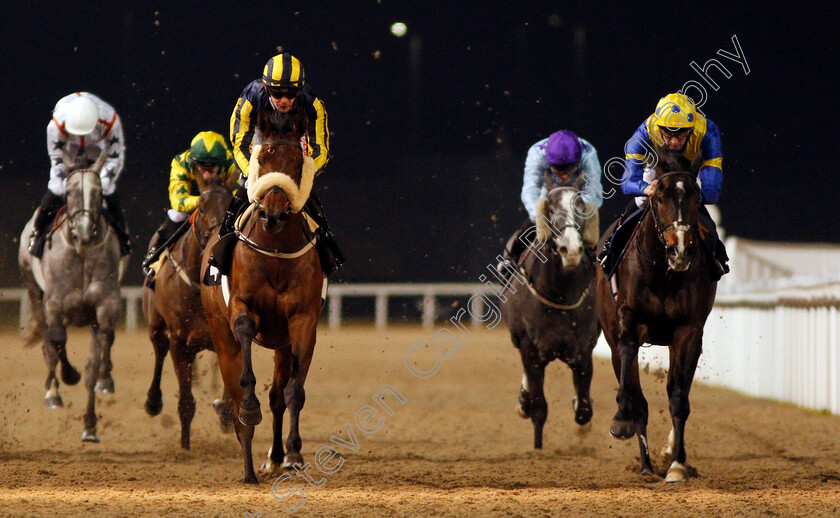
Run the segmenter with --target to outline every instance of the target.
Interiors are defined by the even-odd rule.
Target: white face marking
[[[684,217],[682,205],[680,205],[678,213],[678,224],[676,227],[677,231],[676,231],[678,242],[677,251],[680,256],[685,253],[685,237],[687,226],[682,224]],[[682,199],[685,193],[684,185],[682,181],[678,181],[676,185],[680,194],[679,198]]]
[[[582,241],[579,229],[576,222],[575,206],[574,202],[578,193],[571,190],[567,190],[561,193],[560,205],[566,215],[567,221],[563,222],[567,225],[563,231],[562,236],[558,236],[557,242],[558,246],[565,244],[569,250],[576,250],[582,246]]]

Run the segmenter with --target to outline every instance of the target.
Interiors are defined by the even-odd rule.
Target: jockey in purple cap
[[[528,244],[519,239],[520,235],[535,224],[537,213],[536,205],[538,200],[546,197],[545,176],[548,175],[561,185],[569,184],[583,175],[582,199],[586,204],[586,214],[582,236],[586,252],[594,257],[594,250],[599,237],[599,217],[597,209],[601,207],[603,195],[601,180],[601,168],[596,149],[590,143],[568,130],[560,130],[532,145],[528,152],[525,163],[521,198],[529,217],[523,224],[512,241],[511,250],[505,250],[503,262],[516,264]],[[499,271],[509,271],[500,264]]]

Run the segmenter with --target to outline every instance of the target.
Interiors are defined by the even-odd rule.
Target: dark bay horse
[[[32,306],[32,318],[38,324],[28,327],[43,336],[43,353],[48,369],[45,404],[49,409],[64,406],[58,390],[56,367],[61,364],[61,379],[70,386],[78,383],[81,376],[67,359],[67,325],[91,327],[90,351],[85,371],[85,384],[89,396],[84,418],[83,442],[98,442],[95,392],[113,393],[111,353],[115,329],[121,306],[120,284],[126,261],[120,259],[119,240],[102,213],[102,191],[98,168],[103,164],[98,159],[93,169],[79,169],[72,172],[67,179],[65,211],[57,220],[41,259],[34,258],[29,254],[27,245],[34,219],[30,219],[20,237],[19,264]]]
[[[147,413],[152,416],[159,415],[163,406],[160,387],[162,366],[167,353],[171,352],[173,364],[179,387],[178,411],[181,424],[181,448],[190,449],[190,428],[196,407],[192,392],[193,364],[198,353],[203,350],[214,350],[201,300],[199,278],[202,252],[210,237],[221,224],[231,198],[231,192],[215,184],[203,191],[199,199],[198,206],[190,220],[190,228],[170,247],[155,278],[154,287],[143,286],[143,311],[148,324],[149,336],[155,350],[155,363],[153,379],[147,395],[145,406]],[[233,426],[232,404],[224,398],[213,403],[220,417],[222,429],[229,430]]]
[[[703,230],[698,223],[700,191],[696,181],[701,160],[700,156],[689,166],[676,160],[670,153],[659,151],[656,169],[656,190],[615,274],[617,284],[616,299],[612,296],[609,282],[599,264],[597,293],[599,317],[612,352],[612,362],[619,385],[617,397],[618,409],[609,432],[618,439],[628,439],[637,434],[640,448],[640,470],[643,475],[653,475],[646,432],[648,417],[648,406],[641,389],[637,354],[641,344],[668,345],[670,354],[667,387],[672,424],[672,462],[666,474],[666,482],[684,481],[688,475],[684,442],[685,425],[690,412],[689,393],[702,346],[703,329],[714,302],[717,284],[711,280],[712,265],[710,257],[701,250],[700,234]]]
[[[536,239],[523,254],[518,272],[512,272],[510,287],[502,294],[510,299],[502,304],[502,317],[510,330],[512,342],[519,349],[524,369],[518,409],[520,417],[531,419],[534,429],[534,448],[541,449],[543,430],[548,408],[543,389],[545,367],[557,357],[571,367],[576,394],[573,403],[576,424],[583,426],[590,422],[593,414],[590,395],[590,386],[593,373],[592,353],[600,333],[600,328],[595,310],[594,275],[594,261],[584,252],[581,235],[586,207],[581,198],[580,182],[565,187],[555,184],[550,177],[546,177],[547,199],[537,205],[537,226],[526,232],[534,232]]]
[[[300,141],[306,130],[306,115],[301,111],[286,114],[261,110],[258,116],[258,130],[262,138],[261,145],[254,145],[249,169],[248,194],[251,203],[242,214],[236,224],[239,241],[234,249],[229,289],[222,278],[221,285],[201,285],[201,297],[205,308],[225,387],[234,402],[235,430],[243,450],[245,483],[258,483],[253,465],[251,445],[255,427],[261,420],[260,404],[255,394],[256,380],[252,365],[252,342],[274,350],[274,374],[269,396],[270,407],[273,415],[273,441],[268,460],[262,467],[262,472],[274,472],[278,466],[290,470],[297,464],[303,465],[299,427],[299,417],[305,401],[304,385],[313,355],[321,305],[322,275],[319,258],[301,210],[311,190],[314,174],[314,161],[303,153]],[[211,239],[202,259],[202,279],[218,278],[215,268],[207,265],[215,239]],[[289,432],[284,456],[282,432],[283,415],[287,407],[290,411]]]

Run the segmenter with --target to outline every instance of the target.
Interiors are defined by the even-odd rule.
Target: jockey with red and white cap
[[[48,227],[53,221],[58,210],[63,203],[68,175],[75,169],[88,168],[98,161],[102,164],[100,172],[105,217],[114,228],[120,240],[121,255],[128,255],[131,245],[116,188],[116,182],[122,172],[125,159],[125,141],[120,118],[113,107],[90,92],[77,92],[64,97],[57,102],[53,111],[53,117],[47,127],[47,145],[51,166],[47,192],[43,195],[34,223],[34,229],[29,248],[30,254],[40,258],[43,252]]]

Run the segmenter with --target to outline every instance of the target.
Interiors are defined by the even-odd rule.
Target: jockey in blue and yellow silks
[[[154,234],[150,242],[150,248],[142,263],[145,274],[151,277],[154,273],[149,268],[159,257],[163,247],[197,208],[200,196],[200,191],[197,177],[201,177],[206,183],[217,177],[220,184],[228,189],[234,184],[237,171],[232,152],[222,135],[212,131],[202,131],[193,138],[189,149],[177,155],[172,159],[170,168],[169,193],[170,207],[167,212],[167,218]]]
[[[719,200],[722,184],[722,150],[719,130],[715,124],[697,111],[692,100],[682,93],[671,93],[660,99],[653,114],[640,125],[626,145],[625,167],[621,185],[623,193],[636,196],[635,202],[622,217],[622,221],[637,206],[642,206],[655,191],[656,184],[655,173],[645,161],[658,147],[692,162],[699,153],[703,159],[697,180],[701,190],[700,220],[703,226],[708,230],[708,238],[704,240],[717,269],[715,281],[730,270],[727,264],[728,258],[723,244],[720,240],[714,222],[703,204],[714,204]],[[597,259],[606,267],[620,250],[612,250],[612,238],[609,238]],[[624,223],[636,219],[631,216]]]
[[[720,196],[722,180],[722,154],[719,130],[713,122],[697,113],[691,100],[682,94],[668,94],[660,100],[654,113],[640,125],[626,146],[625,169],[622,179],[622,191],[626,194],[640,196],[653,194],[644,191],[651,183],[644,179],[644,160],[647,153],[659,146],[665,146],[673,153],[687,158],[690,163],[698,153],[702,153],[703,161],[698,177],[701,185],[702,203],[715,204]]]
[[[248,171],[259,111],[263,109],[279,111],[283,113],[305,110],[308,120],[305,151],[314,160],[316,177],[322,172],[330,158],[328,119],[324,103],[314,95],[310,85],[306,84],[304,69],[300,61],[289,53],[282,53],[270,58],[264,67],[262,78],[250,82],[240,95],[230,119],[230,133],[234,157],[242,173],[239,180],[240,187],[247,187]],[[319,227],[314,231],[317,237],[316,246],[324,274],[328,275],[341,268],[344,258],[335,241],[318,198],[313,190],[303,209]],[[214,248],[210,263],[223,274],[229,274],[231,255],[237,240],[233,232],[234,221],[243,206],[247,204],[247,193],[245,188],[241,188],[231,202],[225,221],[220,230],[220,241]]]

